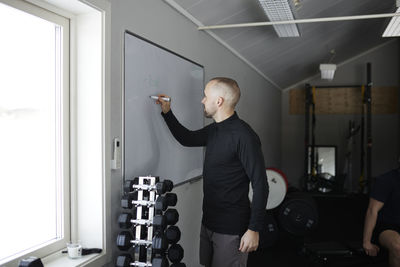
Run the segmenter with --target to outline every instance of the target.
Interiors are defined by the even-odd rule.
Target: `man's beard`
[[[204,117],[208,118],[212,118],[212,115],[206,112],[208,111],[204,110]]]
[[[204,117],[209,118],[209,119],[212,118],[212,114],[211,114],[208,112],[207,111],[204,107]]]

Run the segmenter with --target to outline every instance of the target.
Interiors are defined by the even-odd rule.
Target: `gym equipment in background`
[[[313,169],[310,165],[308,169],[308,174],[311,178],[308,184],[308,191],[317,191],[321,193],[328,193],[332,191],[336,190],[341,187],[336,177],[337,173],[337,150],[336,146],[322,145],[317,145],[313,147],[309,146],[309,152],[308,156],[310,161],[314,160]],[[314,152],[314,156],[311,155],[312,151]]]
[[[330,88],[345,88],[352,87],[361,88],[362,98],[361,128],[361,172],[359,180],[359,192],[367,193],[370,191],[371,171],[372,134],[371,119],[371,89],[372,85],[371,74],[371,63],[367,63],[367,85],[345,85],[335,86],[331,85],[327,86],[312,86],[306,83],[305,88],[306,92],[305,107],[305,143],[304,164],[303,187],[304,191],[315,191],[317,187],[315,184],[317,180],[317,167],[318,161],[316,163],[314,150],[316,146],[315,134],[316,122],[315,110],[316,98],[316,93],[317,89]],[[309,151],[309,147],[311,147],[311,157]],[[364,126],[364,115],[366,119]],[[310,123],[310,114],[311,116],[311,126]],[[349,184],[350,182],[344,181]],[[366,137],[364,140],[364,134]],[[364,174],[364,168],[366,169]]]
[[[148,266],[157,267],[168,267],[172,263],[171,267],[185,267],[186,265],[180,261],[184,258],[184,249],[177,243],[180,239],[181,235],[179,228],[175,225],[179,219],[179,212],[175,209],[166,209],[170,206],[175,206],[177,202],[177,196],[173,193],[169,193],[173,188],[173,183],[169,180],[159,181],[159,177],[147,177],[137,177],[125,181],[123,190],[125,194],[122,198],[121,202],[121,206],[124,210],[118,218],[119,227],[125,230],[117,235],[116,243],[118,248],[125,253],[118,256],[116,262],[116,267],[124,267],[133,266],[144,267]]]
[[[280,205],[278,215],[279,228],[291,234],[298,236],[304,236],[308,234],[315,229],[318,223],[318,213],[315,201],[307,192],[292,192],[287,195],[283,203]]]
[[[361,126],[355,126],[355,121],[351,120],[349,122],[349,130],[347,138],[346,137],[347,144],[345,160],[345,165],[343,173],[346,184],[347,191],[351,193],[355,191],[353,187],[354,187],[353,171],[353,149],[355,145],[355,136],[359,131]]]
[[[285,174],[281,170],[274,168],[267,168],[266,171],[267,180],[269,187],[269,192],[266,209],[268,210],[273,209],[277,207],[281,204],[285,197],[288,187],[288,182]],[[253,191],[250,183],[249,190],[249,198],[252,202],[253,195]]]

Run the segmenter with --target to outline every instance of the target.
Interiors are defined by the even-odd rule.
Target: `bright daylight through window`
[[[69,78],[64,76],[64,63],[63,51],[68,48],[63,46],[63,31],[67,29],[50,21],[7,5],[0,2],[0,33],[1,37],[0,48],[0,151],[0,209],[1,213],[0,228],[0,265],[12,259],[40,248],[53,246],[57,243],[65,245],[64,238],[69,238],[64,230],[70,226],[65,224],[65,217],[69,218],[69,209],[65,198],[68,193],[68,144],[68,100],[64,80]]]

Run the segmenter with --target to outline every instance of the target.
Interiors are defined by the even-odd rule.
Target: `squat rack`
[[[309,191],[308,185],[315,177],[316,163],[314,158],[315,138],[315,132],[316,120],[315,113],[316,93],[316,89],[331,88],[337,88],[360,87],[362,90],[362,101],[361,138],[361,166],[360,189],[362,192],[365,186],[369,192],[371,188],[371,155],[372,149],[371,116],[371,90],[372,86],[371,71],[371,63],[367,63],[367,85],[352,85],[330,86],[312,86],[309,84],[305,84],[305,138],[304,161],[304,172],[305,182],[303,186],[305,191]],[[364,119],[365,109],[366,111],[366,133],[367,145],[366,152],[365,154],[364,137]],[[366,153],[366,174],[364,179],[364,156]],[[310,161],[309,159],[309,145],[311,148]],[[311,130],[310,127],[310,113],[311,115]],[[310,167],[310,174],[308,174],[308,167]],[[311,135],[311,147],[310,144],[310,133]]]

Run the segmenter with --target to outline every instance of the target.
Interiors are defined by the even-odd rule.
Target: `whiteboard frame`
[[[125,113],[125,65],[126,67],[125,60],[125,50],[126,46],[125,39],[125,35],[128,34],[163,50],[169,53],[187,61],[196,65],[202,68],[203,74],[203,86],[205,86],[205,75],[204,66],[179,54],[152,41],[134,33],[128,30],[124,30],[122,38],[123,38],[122,60],[123,64],[122,69],[122,94],[121,103],[122,110],[121,108],[122,120],[122,137],[121,142],[122,140],[121,163],[122,179],[121,192],[124,192],[124,185],[126,180],[125,173]],[[193,183],[201,179],[204,176],[200,175],[185,180],[181,182],[174,184],[174,187],[180,186],[187,183]],[[205,150],[204,146],[202,149],[203,159],[202,166],[204,163],[204,154]],[[205,120],[203,116],[203,126],[204,128]]]

